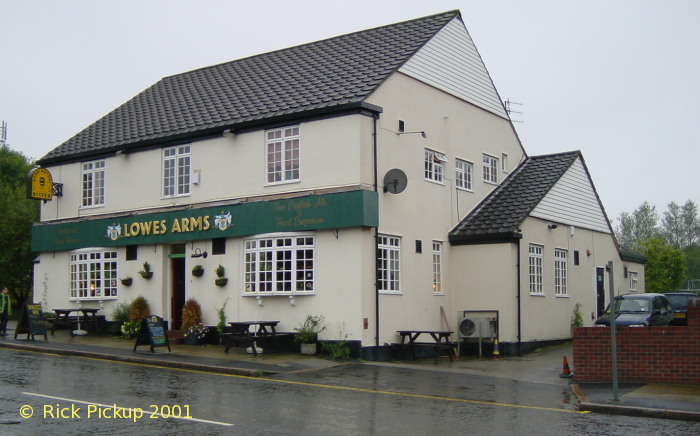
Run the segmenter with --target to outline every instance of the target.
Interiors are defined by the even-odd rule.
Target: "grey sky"
[[[700,167],[700,83],[699,29],[700,0],[640,1],[494,0],[308,1],[136,0],[102,1],[24,1],[0,0],[0,119],[8,123],[8,145],[30,157],[39,158],[99,118],[165,76],[307,42],[459,8],[502,99],[523,103],[523,122],[515,126],[528,154],[534,155],[581,149],[609,218],[616,219],[621,211],[632,211],[646,199],[662,213],[670,201],[700,203],[697,172]]]

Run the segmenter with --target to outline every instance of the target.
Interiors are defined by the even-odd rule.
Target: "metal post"
[[[610,317],[611,345],[612,373],[613,401],[618,401],[618,381],[617,358],[616,331],[616,314],[614,308],[614,277],[613,262],[609,261],[606,267],[609,275],[609,297]]]

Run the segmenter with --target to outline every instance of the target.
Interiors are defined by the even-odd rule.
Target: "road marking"
[[[517,408],[555,412],[581,414],[587,414],[592,413],[589,411],[573,410],[505,403],[475,400],[420,394],[415,394],[351,387],[295,381],[282,380],[263,377],[239,375],[237,374],[225,374],[217,372],[180,368],[165,367],[160,365],[128,362],[100,358],[79,356],[65,356],[68,357],[100,361],[121,364],[187,372],[228,377],[285,384],[340,390],[369,393],[401,397],[406,397],[463,403],[513,408]],[[36,351],[38,354],[42,351]]]
[[[32,396],[79,404],[92,405],[97,407],[109,409],[115,407],[115,404],[110,405],[99,403],[79,400],[75,399],[53,396],[28,392],[22,392],[22,394]],[[188,417],[176,417],[172,416],[165,418],[159,415],[159,418],[168,419],[177,419],[202,423],[226,426],[233,426],[235,424]],[[144,415],[154,415],[154,412],[141,409]],[[118,407],[131,410],[137,409],[138,408]]]

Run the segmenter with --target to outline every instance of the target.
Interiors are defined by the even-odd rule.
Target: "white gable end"
[[[605,233],[610,233],[610,229],[593,187],[580,158],[573,164],[535,208],[529,216],[589,229]]]
[[[455,18],[427,43],[398,70],[403,73],[444,91],[504,118],[509,119],[503,105],[483,62],[467,30],[461,20]]]

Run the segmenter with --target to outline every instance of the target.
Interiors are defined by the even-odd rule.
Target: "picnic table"
[[[83,322],[92,324],[96,331],[100,332],[99,320],[97,316],[99,309],[93,308],[73,308],[71,309],[53,309],[57,316],[51,321],[52,323],[51,334],[54,335],[56,328],[63,327],[70,329],[73,336],[72,325],[78,322],[83,323]],[[70,314],[74,312],[77,314],[71,317]],[[80,315],[80,314],[82,314],[82,320]]]
[[[435,351],[435,358],[437,361],[437,357],[440,351],[447,350],[451,362],[454,344],[449,341],[449,338],[453,331],[433,330],[400,330],[396,332],[401,336],[400,350],[402,351],[409,347],[413,359],[416,360],[415,349],[416,346],[432,346]],[[432,342],[418,342],[417,339],[422,335],[429,336],[432,340]]]
[[[274,338],[276,340],[279,336],[276,331],[276,327],[280,321],[235,321],[229,323],[233,332],[223,335],[225,343],[225,350],[226,354],[235,342],[240,342],[246,345],[249,344],[254,355],[258,355],[255,340],[263,338]]]

